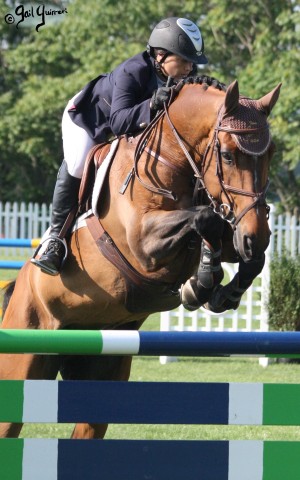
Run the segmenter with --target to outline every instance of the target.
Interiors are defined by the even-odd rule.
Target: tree
[[[12,25],[1,24],[0,31],[4,40],[0,54],[0,58],[3,74],[0,84],[0,110],[6,114],[0,116],[0,134],[1,200],[11,199],[43,201],[50,201],[56,172],[62,158],[60,123],[63,110],[68,99],[99,73],[109,71],[123,60],[144,49],[151,30],[159,19],[172,15],[188,17],[200,25],[205,41],[205,47],[210,63],[204,72],[217,77],[226,83],[238,77],[242,93],[257,98],[273,88],[279,81],[283,81],[282,95],[272,114],[271,125],[278,148],[272,172],[273,191],[279,193],[278,178],[284,183],[283,166],[289,176],[293,176],[296,186],[298,181],[293,175],[293,169],[299,160],[298,142],[299,116],[296,107],[300,89],[297,45],[299,33],[299,14],[294,3],[289,0],[268,0],[249,3],[244,0],[220,0],[216,1],[192,0],[186,1],[183,9],[181,1],[145,2],[133,0],[127,5],[119,0],[92,0],[85,2],[75,0],[67,4],[67,12],[60,23],[46,24],[36,32],[34,26],[18,30]],[[294,189],[294,199],[288,200],[283,191],[282,198],[290,206],[300,202]],[[7,4],[1,0],[1,19],[7,11]],[[12,9],[18,3],[11,3]]]
[[[272,114],[270,123],[277,150],[271,166],[271,191],[276,194],[285,210],[290,210],[296,207],[300,208],[300,180],[294,170],[300,161],[299,139],[300,121],[299,111],[300,107],[300,53],[299,49],[300,31],[300,12],[294,0],[265,0],[249,3],[242,1],[223,0],[211,9],[206,19],[212,32],[217,47],[215,51],[212,64],[222,71],[226,79],[238,77],[242,92],[254,98],[259,98],[282,81],[282,85],[280,98]]]

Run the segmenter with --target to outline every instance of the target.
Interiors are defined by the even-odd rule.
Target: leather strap
[[[152,286],[170,287],[171,291],[171,286],[167,283],[146,278],[135,269],[131,265],[117,247],[110,236],[104,229],[99,220],[93,215],[86,219],[87,226],[95,241],[99,249],[106,259],[110,261],[116,268],[122,272],[127,279],[131,280],[134,284],[139,286],[140,288],[147,289]]]
[[[78,205],[75,205],[69,213],[64,223],[62,228],[57,236],[57,238],[62,239],[64,239],[66,236],[70,228],[71,227],[76,216],[78,211]]]
[[[175,284],[171,284],[147,278],[138,272],[127,260],[118,248],[108,233],[104,229],[99,220],[93,214],[86,219],[87,226],[96,244],[104,257],[114,265],[117,269],[123,273],[126,278],[142,289],[147,291],[151,291],[151,287],[160,287],[169,291],[171,295],[178,295],[178,290],[182,283],[182,275],[179,275],[178,279]],[[190,266],[193,259],[193,253],[197,246],[197,242],[195,238],[191,238],[188,243],[184,265],[185,269]]]
[[[100,222],[94,215],[92,215],[86,218],[86,223],[89,230],[92,235],[92,236],[96,243],[98,243],[97,242],[105,232],[105,231]]]

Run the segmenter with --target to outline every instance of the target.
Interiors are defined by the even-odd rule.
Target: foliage
[[[271,263],[270,270],[270,292],[268,309],[269,311],[269,323],[271,329],[280,330],[300,330],[300,298],[299,294],[300,288],[300,257],[292,258],[286,254],[282,256],[274,258]]]
[[[211,9],[207,17],[217,48],[210,44],[210,50],[214,52],[213,65],[225,72],[227,82],[230,77],[238,77],[243,93],[253,98],[260,98],[282,81],[281,96],[272,113],[270,122],[273,136],[276,146],[276,152],[271,165],[271,190],[282,203],[285,210],[290,210],[296,206],[300,207],[300,183],[294,171],[300,160],[299,140],[300,118],[299,114],[300,96],[300,71],[299,67],[300,57],[299,45],[300,35],[300,12],[293,0],[272,0],[251,2],[223,0]]]
[[[62,150],[60,125],[62,113],[68,99],[83,87],[87,82],[101,73],[109,71],[126,58],[144,49],[151,30],[159,19],[172,15],[189,17],[200,25],[205,41],[205,50],[210,62],[204,72],[213,75],[227,83],[238,77],[242,93],[257,98],[265,94],[279,82],[283,82],[281,97],[272,114],[271,125],[278,148],[272,171],[273,190],[285,204],[286,208],[300,204],[298,184],[292,170],[299,161],[298,139],[300,82],[299,61],[299,12],[292,0],[272,0],[251,2],[244,0],[187,0],[183,6],[181,0],[145,2],[133,0],[127,6],[119,0],[91,0],[84,2],[73,0],[63,4],[68,10],[59,23],[48,22],[36,32],[34,25],[24,28],[0,22],[0,32],[3,40],[0,49],[0,63],[3,74],[0,78],[0,125],[1,177],[0,182],[1,200],[50,201],[57,169],[62,159]],[[0,0],[0,19],[18,4],[11,0]],[[286,197],[286,184],[291,185],[291,175],[294,185],[293,194]],[[59,0],[52,0],[52,4],[58,8],[61,4]]]

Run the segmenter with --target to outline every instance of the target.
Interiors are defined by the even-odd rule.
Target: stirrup
[[[60,272],[44,265],[39,262],[39,260],[33,258],[29,261],[33,264],[38,267],[39,267],[42,272],[52,276],[56,276],[59,275]]]

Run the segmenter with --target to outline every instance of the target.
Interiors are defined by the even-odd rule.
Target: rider
[[[77,205],[78,193],[86,156],[89,150],[95,145],[127,133],[135,133],[146,127],[157,112],[170,97],[170,88],[166,85],[167,77],[172,77],[175,81],[195,73],[197,64],[207,64],[207,59],[204,53],[204,44],[200,30],[192,21],[183,18],[171,17],[163,20],[156,25],[150,36],[146,50],[125,61],[109,74],[101,75],[89,83],[69,101],[63,115],[62,124],[64,160],[59,171],[53,197],[51,225],[49,235],[50,239],[46,249],[39,259],[34,256],[30,261],[50,275],[56,275],[60,272],[66,252],[66,247],[63,241],[64,231],[63,227],[70,211]]]

